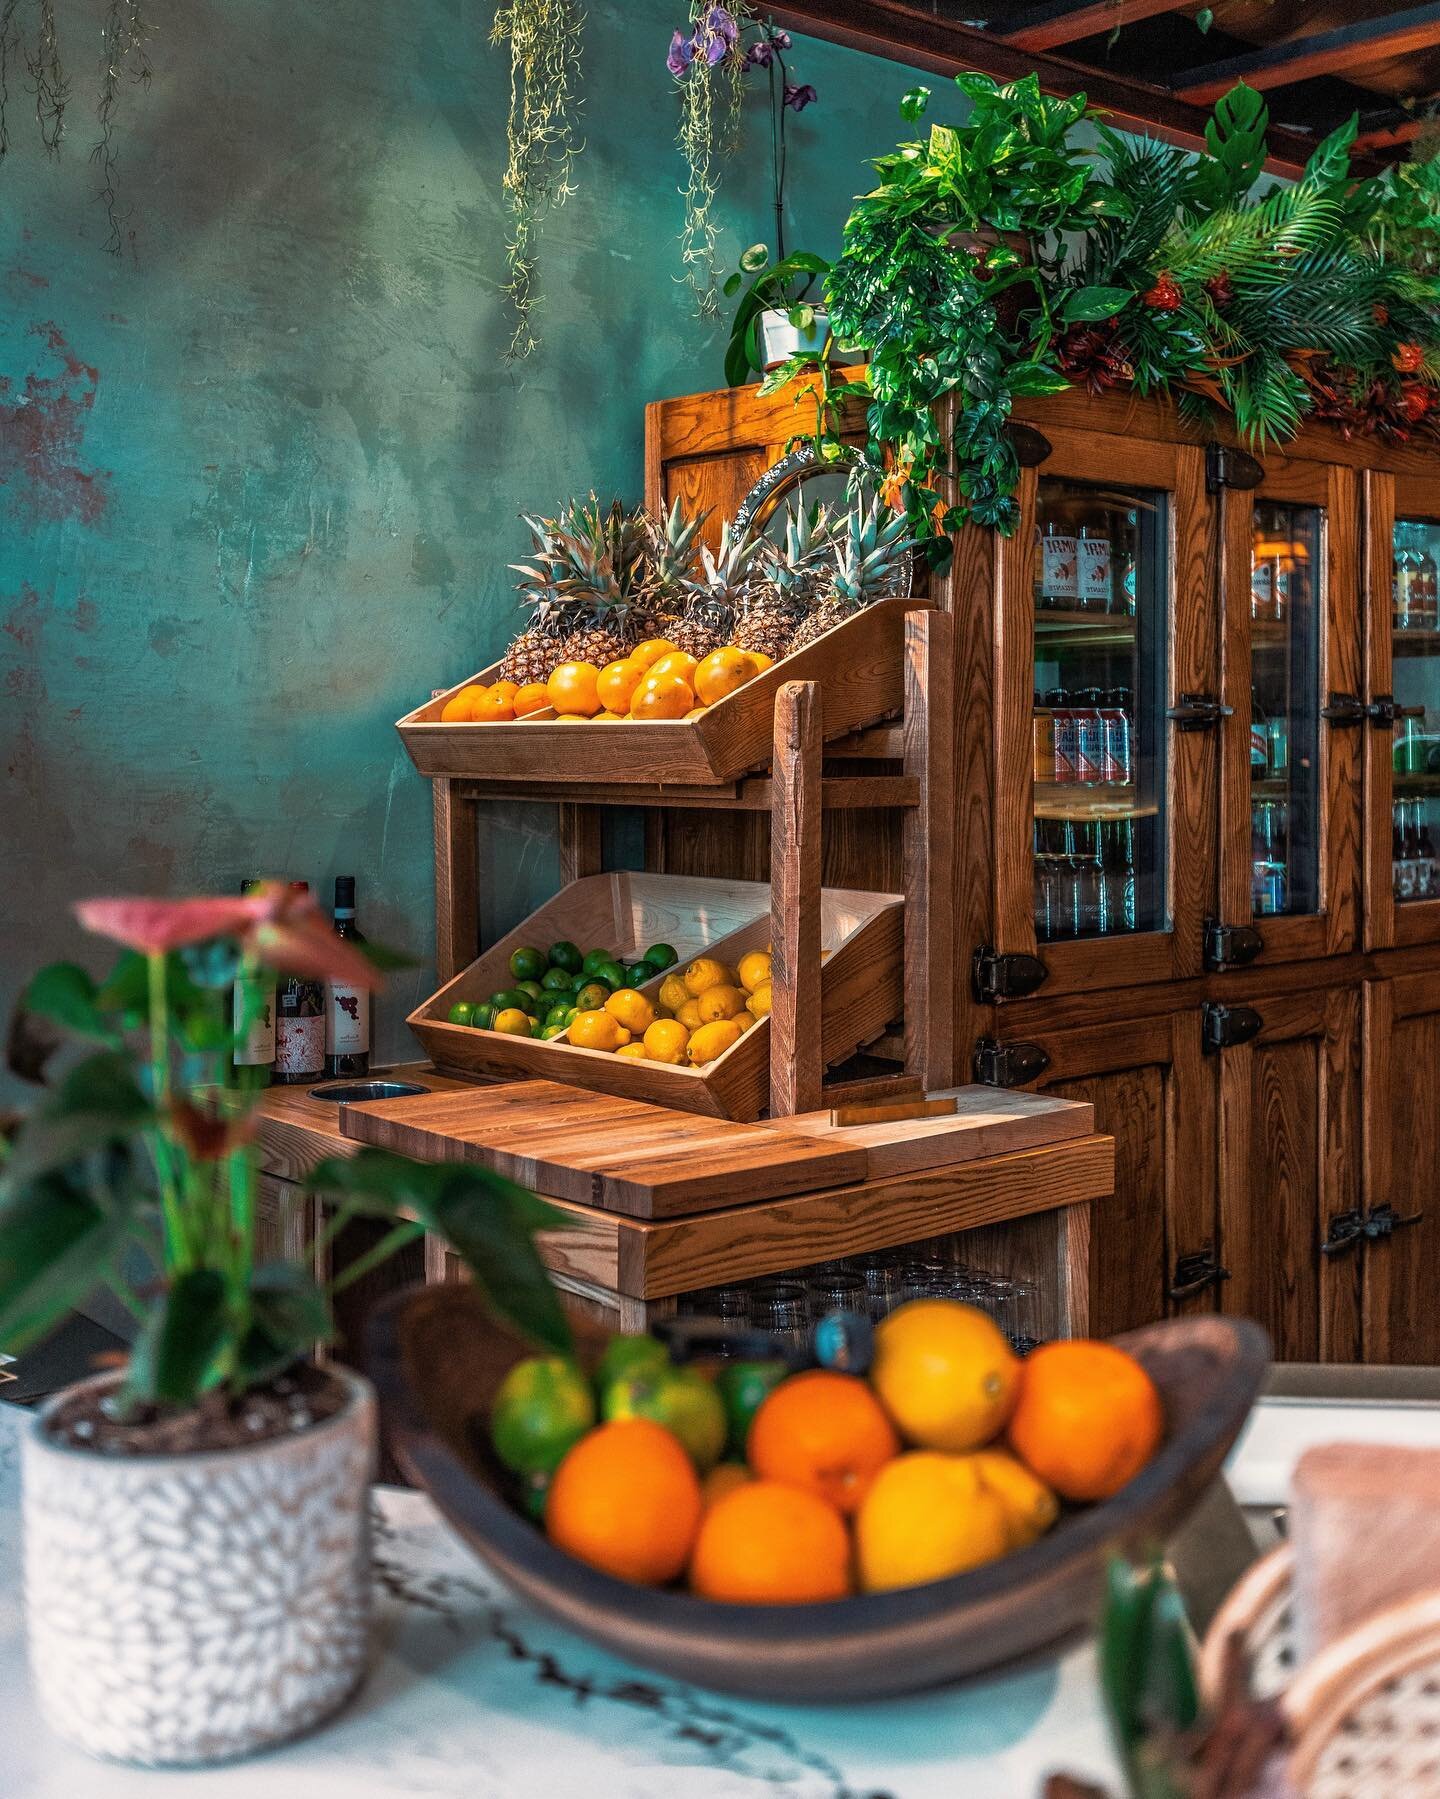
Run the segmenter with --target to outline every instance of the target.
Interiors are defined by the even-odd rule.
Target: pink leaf
[[[83,927],[146,954],[161,953],[222,936],[243,937],[267,909],[261,895],[232,898],[202,897],[174,900],[143,898],[101,898],[78,902],[73,910]]]

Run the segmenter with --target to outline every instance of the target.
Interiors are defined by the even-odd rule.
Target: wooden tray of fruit
[[[538,681],[525,688],[501,681],[503,666],[499,661],[404,716],[396,726],[419,773],[428,776],[705,786],[726,783],[770,763],[775,695],[782,682],[816,681],[822,688],[824,735],[831,740],[900,712],[903,698],[904,616],[926,602],[895,599],[875,601],[780,661],[724,649],[699,661],[652,640],[618,661],[657,654],[634,678],[586,663],[565,663],[553,672],[542,695]],[[515,698],[533,710],[516,717]],[[717,695],[707,706],[700,695]]]
[[[367,1356],[388,1438],[402,1466],[479,1555],[536,1608],[617,1654],[681,1679],[767,1700],[844,1701],[913,1692],[982,1673],[1051,1645],[1094,1622],[1108,1557],[1162,1544],[1206,1492],[1243,1424],[1268,1366],[1268,1342],[1256,1324],[1211,1314],[1156,1324],[1106,1344],[1056,1342],[1019,1361],[989,1318],[951,1300],[915,1301],[877,1325],[869,1362],[868,1321],[843,1313],[824,1320],[865,1375],[743,1362],[677,1370],[650,1340],[584,1338],[579,1362],[528,1356],[526,1346],[492,1320],[471,1288],[416,1288],[385,1303],[372,1322]]]
[[[769,1104],[770,892],[768,884],[637,873],[611,873],[572,883],[413,1012],[407,1020],[433,1063],[448,1072],[493,1077],[540,1077],[709,1115],[753,1122]],[[821,896],[821,1051],[825,1063],[837,1062],[884,1031],[902,1010],[903,909],[897,895],[825,888]]]

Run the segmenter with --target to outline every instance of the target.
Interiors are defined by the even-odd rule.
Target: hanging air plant
[[[512,359],[527,357],[538,343],[532,316],[537,302],[537,255],[540,230],[546,216],[573,192],[571,169],[580,144],[577,134],[578,94],[584,13],[575,0],[517,0],[496,12],[491,42],[510,42],[511,60],[508,157],[503,183],[512,219],[507,251],[509,279],[505,292],[515,322],[508,353]]]
[[[742,30],[753,18],[746,0],[733,0],[730,6],[710,4],[708,0],[691,0],[690,34],[675,30],[667,57],[667,67],[678,82],[681,99],[681,121],[677,139],[686,163],[685,216],[680,241],[686,281],[694,296],[698,317],[715,317],[719,310],[716,203],[722,167],[738,143],[745,73],[750,61],[741,45]]]

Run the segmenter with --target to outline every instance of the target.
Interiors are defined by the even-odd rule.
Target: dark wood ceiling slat
[[[1440,46],[1440,2],[1411,7],[1388,16],[1357,21],[1325,32],[1294,38],[1251,52],[1177,74],[1172,80],[1178,98],[1196,104],[1211,103],[1241,79],[1259,89],[1277,88],[1322,75],[1342,74],[1389,58]]]
[[[1049,0],[1044,4],[1030,7],[1016,19],[999,26],[999,33],[1008,43],[1027,50],[1046,50],[1175,10],[1172,0]]]

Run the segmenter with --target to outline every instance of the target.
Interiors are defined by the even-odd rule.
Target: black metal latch
[[[1180,695],[1178,703],[1167,710],[1166,717],[1175,724],[1178,731],[1191,732],[1213,728],[1224,718],[1233,716],[1233,708],[1223,704],[1211,694],[1186,692]]]
[[[1321,1253],[1330,1257],[1349,1252],[1362,1242],[1375,1242],[1389,1239],[1398,1228],[1419,1223],[1423,1217],[1422,1211],[1403,1218],[1397,1215],[1392,1205],[1385,1203],[1366,1213],[1353,1209],[1333,1215],[1330,1220],[1326,1239],[1320,1245]]]
[[[1207,1001],[1201,1006],[1202,1048],[1205,1053],[1213,1053],[1248,1042],[1258,1034],[1263,1026],[1263,1017],[1252,1008],[1244,1005],[1230,1005]]]
[[[1249,964],[1261,954],[1264,946],[1261,934],[1254,925],[1228,925],[1214,919],[1206,919],[1204,928],[1203,958],[1206,969],[1215,972]]]
[[[1368,709],[1363,701],[1356,695],[1332,691],[1327,704],[1320,708],[1320,717],[1336,728],[1356,727],[1364,723],[1368,715]]]
[[[981,946],[972,957],[972,985],[977,1000],[984,1005],[1002,999],[1023,997],[1035,991],[1048,977],[1049,966],[1038,957],[1022,952],[1002,953],[988,946]]]
[[[1206,492],[1212,495],[1224,489],[1249,490],[1258,486],[1264,478],[1264,467],[1258,460],[1238,448],[1216,442],[1206,444]]]
[[[982,1037],[976,1043],[973,1061],[974,1078],[979,1083],[1002,1088],[1012,1088],[1036,1079],[1050,1064],[1050,1056],[1041,1046],[1028,1042],[1002,1043],[992,1037]]]
[[[1366,716],[1370,723],[1378,729],[1392,730],[1401,710],[1390,693],[1376,696],[1365,708]]]
[[[1207,1289],[1231,1278],[1230,1271],[1220,1265],[1213,1249],[1208,1247],[1201,1251],[1180,1255],[1176,1262],[1172,1284],[1167,1291],[1171,1302],[1181,1302],[1196,1296]]]

